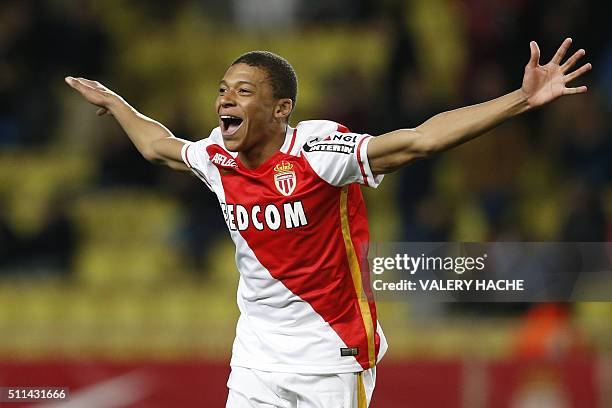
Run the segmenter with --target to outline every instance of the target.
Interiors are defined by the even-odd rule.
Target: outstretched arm
[[[89,102],[99,107],[97,114],[101,116],[108,113],[114,116],[142,156],[150,162],[164,164],[176,170],[185,171],[189,170],[182,160],[181,155],[182,145],[188,141],[174,137],[170,131],[160,123],[153,120],[140,113],[129,105],[123,98],[98,82],[80,78],[66,77],[66,82],[83,96]]]
[[[548,103],[564,95],[583,93],[587,91],[587,86],[567,87],[568,83],[591,69],[591,63],[585,64],[573,72],[567,73],[585,53],[584,49],[577,50],[564,64],[560,64],[573,41],[568,37],[563,43],[549,63],[545,65],[539,65],[540,49],[535,41],[530,42],[531,58],[526,66],[521,88],[503,96],[486,102],[441,113],[433,117],[414,129],[401,129],[373,138],[368,146],[368,157],[371,169],[376,174],[380,174],[392,172],[414,160],[426,157],[464,143],[482,134],[510,118]]]

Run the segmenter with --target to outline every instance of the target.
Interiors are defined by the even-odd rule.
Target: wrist
[[[531,109],[532,107],[529,102],[530,95],[521,87],[521,88],[514,92],[516,97],[516,105],[518,109],[518,113],[522,113],[527,111]]]
[[[131,106],[120,96],[116,94],[110,95],[108,100],[104,107],[112,114],[114,115],[122,110],[131,109]]]

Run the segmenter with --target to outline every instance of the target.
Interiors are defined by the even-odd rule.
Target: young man
[[[215,107],[220,123],[207,138],[194,143],[174,137],[168,129],[136,111],[119,96],[96,81],[68,77],[65,81],[89,102],[100,107],[98,114],[113,114],[145,159],[179,170],[192,171],[217,195],[236,249],[236,262],[239,270],[238,301],[240,313],[233,350],[227,407],[252,407],[367,407],[375,384],[375,366],[387,349],[371,294],[367,261],[368,231],[366,212],[359,184],[376,187],[386,174],[419,159],[468,141],[512,117],[545,104],[563,95],[585,93],[587,87],[567,88],[566,84],[591,69],[589,63],[570,73],[570,69],[586,53],[581,48],[561,65],[572,39],[566,39],[548,64],[540,66],[538,44],[531,42],[531,54],[520,89],[490,101],[436,115],[414,129],[401,129],[377,137],[351,133],[344,126],[328,121],[305,121],[293,128],[287,123],[296,101],[297,81],[292,67],[283,58],[268,52],[250,52],[238,58],[229,68],[220,83]]]

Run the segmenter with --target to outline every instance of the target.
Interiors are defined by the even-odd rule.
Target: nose
[[[236,105],[234,94],[231,90],[227,90],[229,91],[224,92],[222,96],[220,96],[219,103],[221,107],[225,108],[232,107]]]

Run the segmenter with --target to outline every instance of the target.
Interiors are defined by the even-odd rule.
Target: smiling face
[[[229,67],[220,83],[218,96],[215,105],[219,120],[219,124],[226,148],[231,151],[238,152],[247,152],[257,146],[262,148],[276,137],[284,136],[288,116],[291,111],[292,104],[290,99],[275,99],[273,90],[265,70],[242,63],[238,63]]]

